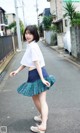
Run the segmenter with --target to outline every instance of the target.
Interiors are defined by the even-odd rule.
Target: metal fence
[[[10,52],[14,51],[13,44],[13,42],[12,35],[8,35],[10,36],[1,36],[0,39],[0,62],[3,58],[4,60],[4,56],[5,58]],[[15,35],[14,38],[15,47],[17,47],[17,39]]]

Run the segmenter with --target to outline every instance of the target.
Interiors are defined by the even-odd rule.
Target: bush
[[[73,19],[71,23],[72,26],[80,26],[80,19]]]
[[[13,22],[6,28],[12,30],[10,29],[14,28],[14,33],[16,33],[16,21]],[[20,29],[21,34],[25,33],[24,32],[24,26],[22,21],[20,20],[19,19]]]
[[[71,25],[74,26],[80,25],[80,12],[76,12],[73,19],[72,18]]]
[[[51,25],[53,18],[52,16],[44,16],[43,20],[44,30],[50,30]]]
[[[58,31],[57,26],[53,24],[53,25],[50,26],[50,30],[54,31],[52,32],[57,32]]]
[[[51,36],[51,45],[55,46],[56,44],[57,46],[57,35],[55,31]]]

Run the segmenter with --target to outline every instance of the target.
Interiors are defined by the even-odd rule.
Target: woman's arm
[[[40,78],[44,84],[48,86],[49,88],[50,84],[50,83],[44,79],[42,72],[42,70],[40,66],[39,61],[34,61],[35,64],[40,77]]]
[[[17,72],[17,73],[23,70],[26,66],[22,65],[16,70]]]
[[[10,75],[11,77],[14,76],[19,72],[23,70],[26,66],[22,65],[16,70],[11,72]]]

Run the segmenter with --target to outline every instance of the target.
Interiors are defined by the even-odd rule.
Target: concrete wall
[[[71,48],[72,54],[73,56],[80,59],[80,27],[76,26],[77,27],[71,27],[70,32],[71,30],[71,46],[72,50]]]
[[[63,16],[62,11],[63,11],[62,7],[63,9],[62,4],[62,0],[51,0],[50,2],[50,6],[51,14],[55,15],[54,14],[57,16],[56,20],[58,20],[62,18]]]
[[[64,47],[63,40],[64,33],[60,33],[58,34],[57,32],[57,41],[58,47],[63,48]]]
[[[53,33],[53,31],[44,31],[44,37],[45,41],[49,46],[51,43],[51,37]]]

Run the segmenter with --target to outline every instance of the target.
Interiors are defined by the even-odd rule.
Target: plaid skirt
[[[55,77],[52,75],[48,75],[47,71],[46,71],[45,67],[42,67],[42,72],[44,79],[48,81],[50,83],[50,87],[48,87],[44,84],[43,83],[40,78],[39,73],[38,75],[37,69],[32,70],[28,72],[28,80],[21,85],[19,86],[17,90],[19,94],[23,94],[25,96],[31,96],[32,98],[32,96],[40,94],[40,93],[45,91],[48,90],[49,90],[49,89],[55,82]]]

